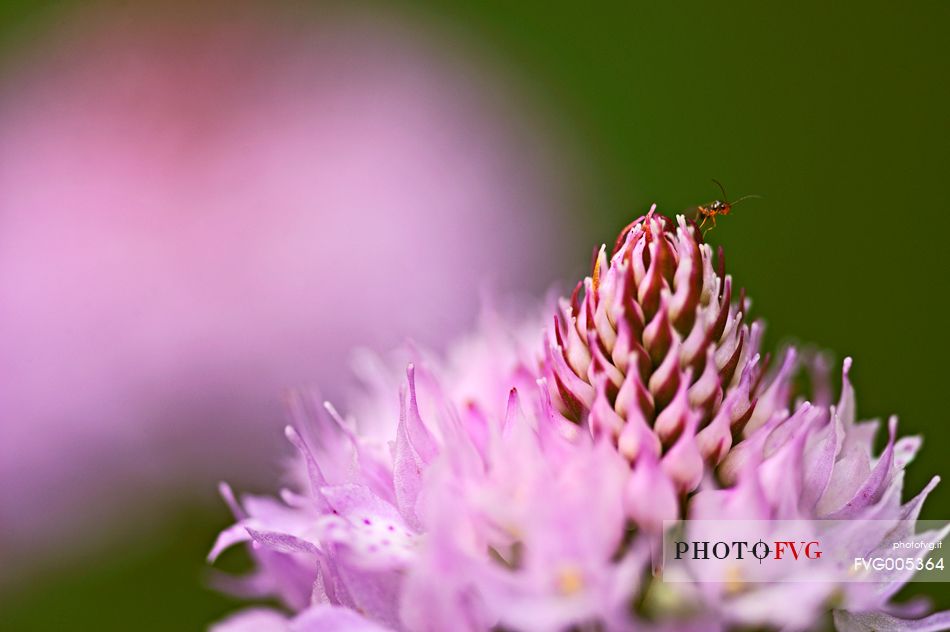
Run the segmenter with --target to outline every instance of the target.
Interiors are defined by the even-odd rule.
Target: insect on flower
[[[700,230],[711,219],[711,224],[703,233],[703,237],[711,230],[716,227],[716,217],[728,215],[731,211],[733,207],[744,200],[752,198],[762,198],[758,195],[745,195],[734,201],[730,202],[723,186],[717,179],[712,180],[720,189],[722,193],[722,200],[717,199],[707,205],[700,205],[691,210],[695,210],[694,221],[698,221],[701,216],[702,220],[699,226]]]

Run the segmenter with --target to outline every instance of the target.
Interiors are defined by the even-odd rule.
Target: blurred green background
[[[950,351],[946,320],[948,257],[946,245],[947,185],[950,166],[950,53],[945,40],[950,29],[950,4],[944,1],[836,3],[690,2],[558,7],[548,3],[481,1],[445,7],[437,1],[387,8],[449,33],[483,51],[509,74],[565,133],[585,168],[586,207],[576,209],[598,241],[610,241],[618,228],[656,202],[661,211],[672,212],[718,196],[710,177],[721,179],[733,197],[752,192],[765,198],[739,207],[709,238],[726,249],[729,270],[754,299],[753,314],[767,319],[770,346],[795,339],[855,357],[854,379],[862,418],[900,414],[902,432],[925,434],[925,448],[907,475],[907,493],[918,491],[934,473],[948,474],[945,368]],[[217,530],[229,522],[224,507],[187,507],[141,535],[110,543],[105,553],[43,572],[0,595],[0,628],[7,630],[138,630],[197,629],[235,607],[232,601],[203,588],[205,554]],[[62,16],[63,3],[26,1],[2,4],[0,47],[5,62]],[[930,496],[923,518],[950,518],[950,486],[946,482]],[[929,592],[944,609],[950,606],[945,585],[914,585],[907,593]],[[579,242],[569,256],[581,268],[593,244]],[[291,10],[311,11],[309,3],[295,3]]]

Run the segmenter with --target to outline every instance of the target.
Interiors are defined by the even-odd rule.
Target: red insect
[[[717,199],[708,204],[695,207],[695,212],[694,221],[698,221],[701,216],[703,218],[698,228],[702,229],[707,222],[711,220],[711,225],[703,233],[703,237],[711,230],[716,227],[716,218],[719,216],[724,216],[729,214],[734,206],[746,199],[762,197],[758,195],[745,195],[734,201],[730,202],[723,186],[717,179],[712,180],[720,189],[722,193],[722,200]]]

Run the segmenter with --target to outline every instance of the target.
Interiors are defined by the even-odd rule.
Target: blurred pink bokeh
[[[110,516],[134,514],[166,493],[209,495],[216,479],[247,480],[248,467],[266,467],[264,446],[281,455],[281,388],[314,384],[330,396],[340,393],[351,346],[388,348],[408,335],[435,344],[473,323],[484,280],[502,291],[539,290],[559,275],[554,256],[570,191],[539,132],[500,83],[494,84],[453,48],[395,23],[341,18],[301,25],[246,18],[187,27],[131,13],[101,22],[91,18],[58,32],[4,77],[0,89],[0,346],[0,549],[28,551],[45,536],[70,533],[69,547],[83,528],[102,525]]]

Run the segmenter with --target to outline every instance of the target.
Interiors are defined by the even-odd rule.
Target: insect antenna
[[[717,179],[713,178],[712,180],[720,189],[722,193],[723,197],[723,201],[727,201],[728,200],[728,196],[724,188],[724,187]]]
[[[745,195],[741,197],[734,201],[730,202],[730,206],[734,206],[740,202],[747,199],[762,199],[762,195],[750,194],[749,195]]]

